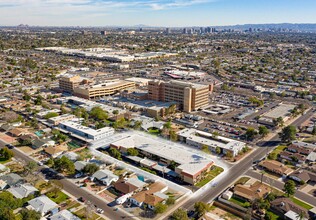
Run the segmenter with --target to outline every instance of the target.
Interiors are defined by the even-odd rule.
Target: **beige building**
[[[196,110],[200,108],[208,105],[209,101],[209,93],[211,89],[210,85],[206,85],[187,82],[178,81],[174,80],[167,82],[155,80],[148,83],[148,98],[152,100],[158,101],[171,102],[173,101],[178,103],[180,109],[186,112],[190,112]]]
[[[135,88],[135,82],[121,80],[111,82],[94,85],[85,85],[79,86],[74,88],[74,95],[82,98],[89,99],[101,98],[107,96],[112,95],[123,90],[131,89]]]
[[[64,114],[59,116],[58,116],[50,118],[49,120],[48,118],[48,122],[56,126],[57,125],[62,122],[70,120],[75,118],[77,116],[70,114]]]
[[[59,79],[59,88],[64,91],[69,92],[73,92],[75,87],[78,87],[81,83],[84,80],[78,75],[65,75]]]

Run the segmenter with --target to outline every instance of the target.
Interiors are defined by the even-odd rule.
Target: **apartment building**
[[[174,80],[167,82],[155,80],[148,83],[148,98],[152,100],[158,101],[169,102],[173,102],[173,101],[178,103],[179,108],[186,112],[190,112],[206,106],[208,105],[209,92],[211,91],[211,85],[206,85],[194,83],[178,81]]]
[[[62,122],[70,120],[75,118],[77,116],[70,114],[64,114],[59,116],[58,116],[50,118],[51,119],[47,119],[49,120],[47,121],[55,126]]]
[[[82,98],[89,99],[93,99],[102,98],[106,96],[112,95],[123,90],[126,90],[135,88],[135,82],[128,81],[124,80],[117,80],[109,82],[95,85],[85,85],[79,86],[74,88],[74,95]]]

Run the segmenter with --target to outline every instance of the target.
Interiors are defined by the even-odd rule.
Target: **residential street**
[[[308,203],[316,207],[316,198],[301,191],[297,190],[294,196],[303,201]],[[263,180],[263,182],[268,184],[282,191],[283,189],[284,183],[264,175]],[[246,175],[252,177],[256,179],[261,180],[261,174],[257,172],[250,170],[246,172]]]

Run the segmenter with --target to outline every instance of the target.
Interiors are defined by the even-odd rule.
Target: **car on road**
[[[80,197],[79,196],[78,201],[83,202],[87,201],[82,197]]]
[[[14,147],[14,145],[10,144],[6,144],[5,146],[10,149],[13,149]]]
[[[104,210],[100,208],[97,208],[97,213],[101,214],[104,213]]]

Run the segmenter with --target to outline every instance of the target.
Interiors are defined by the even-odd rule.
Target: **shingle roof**
[[[39,197],[33,199],[28,202],[31,207],[36,211],[40,212],[40,213],[44,214],[58,207],[58,205],[47,197],[48,196],[43,195]]]

